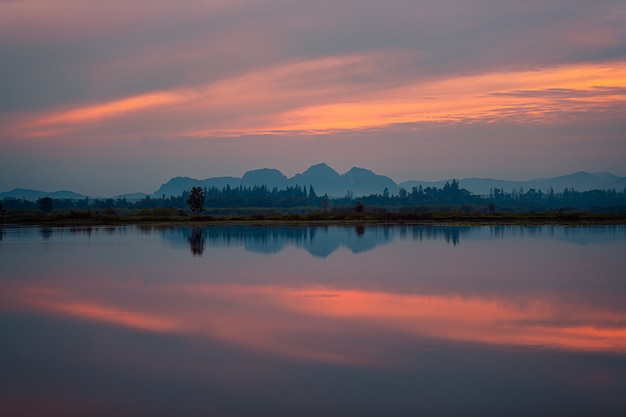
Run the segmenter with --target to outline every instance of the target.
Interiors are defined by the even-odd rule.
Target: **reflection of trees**
[[[201,255],[207,245],[211,247],[241,246],[247,251],[266,254],[278,253],[290,245],[303,249],[315,256],[326,257],[343,246],[355,254],[371,250],[378,246],[390,243],[395,239],[434,240],[442,240],[455,246],[474,229],[470,227],[460,226],[421,226],[411,225],[379,226],[358,224],[351,226],[282,226],[216,225],[203,227],[153,226],[140,228],[142,233],[160,232],[165,238],[175,240],[181,239],[183,244],[189,248],[194,255]]]
[[[456,228],[444,234],[444,237],[447,243],[452,243],[455,247],[460,241],[460,233],[459,229]]]
[[[304,226],[237,226],[213,227],[206,228],[204,237],[209,245],[218,246],[229,246],[235,244],[241,244],[246,250],[259,253],[277,253],[284,249],[286,245],[292,245],[306,250],[315,256],[326,257],[343,245],[354,253],[358,253],[373,249],[377,245],[392,241],[392,235],[387,231],[374,227],[359,226],[356,230],[352,227]],[[346,233],[350,230],[355,230],[355,233]]]
[[[412,239],[421,241],[425,239],[428,240],[437,240],[441,239],[445,240],[447,244],[451,243],[455,246],[460,243],[461,236],[465,235],[471,231],[471,227],[459,226],[428,226],[424,227],[414,227],[412,230]]]
[[[188,238],[189,245],[191,251],[194,256],[201,256],[204,250],[205,242],[205,237],[204,233],[202,229],[197,227],[192,228],[190,236]]]
[[[93,227],[70,227],[69,230],[70,234],[84,234],[90,237],[94,229]]]
[[[44,240],[48,240],[53,233],[53,229],[51,228],[45,227],[40,229],[40,233],[42,237]]]
[[[171,227],[161,227],[149,225],[138,225],[137,227],[141,234],[148,235],[150,235],[153,231],[157,230],[161,230],[170,228],[171,230]]]

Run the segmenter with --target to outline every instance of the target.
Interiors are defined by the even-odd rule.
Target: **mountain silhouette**
[[[153,193],[154,197],[158,198],[164,195],[167,197],[181,195],[184,191],[188,191],[193,187],[198,186],[202,188],[209,188],[216,187],[220,189],[229,186],[233,188],[241,186],[241,179],[234,177],[216,177],[200,180],[188,177],[174,177],[166,183],[161,185],[158,190]]]
[[[0,199],[8,198],[28,200],[31,201],[35,201],[45,197],[49,197],[54,199],[58,199],[81,200],[87,198],[87,196],[70,191],[64,190],[52,192],[48,192],[37,190],[18,188],[11,191],[0,193]]]
[[[386,189],[392,194],[397,194],[399,187],[391,178],[376,174],[369,170],[356,167],[352,167],[349,171],[342,175],[346,188],[352,192],[356,196],[368,195],[372,194],[371,190],[378,190],[377,193],[380,194]]]
[[[154,197],[178,195],[194,186],[224,188],[227,184],[231,187],[265,185],[271,188],[276,187],[280,189],[289,186],[313,187],[318,196],[326,194],[330,197],[344,197],[349,190],[356,197],[383,193],[386,188],[390,194],[397,194],[401,187],[410,192],[413,187],[426,187],[443,188],[447,182],[452,182],[453,178],[437,181],[420,181],[414,180],[397,183],[387,176],[379,175],[368,169],[354,167],[342,175],[326,164],[321,163],[312,166],[303,172],[288,178],[277,169],[260,169],[246,172],[242,179],[231,177],[221,177],[197,180],[186,177],[172,178],[168,183],[164,184],[154,193]],[[626,188],[626,177],[619,177],[607,172],[591,173],[582,171],[567,175],[551,178],[543,178],[520,181],[503,180],[491,178],[465,178],[459,180],[459,186],[477,195],[489,195],[492,189],[499,188],[508,193],[514,190],[528,190],[532,188],[546,192],[551,188],[556,192],[561,192],[566,188],[580,191],[614,189],[620,191]]]
[[[203,188],[247,187],[262,186],[281,189],[297,186],[307,188],[313,187],[318,196],[343,197],[350,191],[355,198],[383,193],[386,188],[391,195],[397,194],[400,186],[410,192],[413,187],[426,187],[442,188],[447,182],[451,182],[453,178],[437,181],[419,181],[415,180],[398,183],[386,176],[377,174],[365,168],[354,167],[345,173],[340,174],[325,163],[319,163],[310,167],[306,170],[289,178],[277,169],[267,168],[256,169],[245,172],[242,178],[229,176],[215,177],[200,180],[188,177],[175,177],[163,184],[151,195],[155,198],[178,196],[196,186]],[[620,191],[626,189],[626,177],[619,177],[607,172],[591,173],[581,171],[572,174],[550,178],[541,178],[522,181],[503,180],[491,178],[469,178],[459,179],[459,186],[477,195],[489,195],[492,190],[497,188],[507,192],[534,189],[548,193],[551,187],[556,194],[567,188],[581,191],[614,189]],[[7,198],[35,201],[44,197],[75,200],[100,197],[82,195],[71,191],[61,191],[49,192],[29,189],[17,188],[11,191],[0,193],[0,200]],[[139,199],[147,195],[142,193],[114,196],[113,198]]]
[[[264,185],[271,189],[275,187],[279,189],[285,189],[289,184],[289,180],[283,173],[276,169],[272,169],[264,168],[265,169],[260,169],[248,171],[244,174],[241,180],[241,185],[245,187],[252,187],[256,185]]]
[[[569,189],[573,188],[577,191],[587,191],[596,189],[600,190],[613,189],[620,191],[626,188],[626,177],[619,177],[607,172],[595,173],[590,173],[581,171],[572,174],[550,178],[543,178],[520,181],[501,180],[490,178],[467,178],[459,180],[459,186],[477,195],[489,195],[491,191],[496,188],[500,188],[508,193],[515,189],[519,191],[521,189],[528,190],[532,188],[546,192],[551,188],[556,192],[562,192],[565,188]],[[447,180],[435,181],[430,182],[426,181],[406,181],[398,184],[409,191],[414,187],[422,186],[423,188],[430,187],[440,188],[444,186],[446,182],[452,181],[452,179]]]
[[[219,177],[200,180],[187,177],[174,177],[160,187],[153,195],[157,198],[163,196],[177,196],[195,186],[206,188],[216,187],[221,189],[228,186],[232,188],[242,186],[247,187],[260,186],[264,185],[270,188],[284,189],[289,186],[297,186],[304,187],[308,190],[312,186],[319,197],[325,194],[331,197],[344,197],[349,190],[356,196],[376,194],[382,194],[386,187],[390,193],[397,193],[399,187],[391,178],[376,174],[370,170],[354,167],[345,174],[341,175],[325,163],[321,163],[312,166],[303,172],[288,178],[279,170],[266,168],[247,171],[241,179],[233,177]]]
[[[301,174],[296,174],[291,180],[293,183],[308,187],[312,185],[318,195],[341,196],[345,195],[346,191],[341,175],[324,163],[320,163],[309,168]]]

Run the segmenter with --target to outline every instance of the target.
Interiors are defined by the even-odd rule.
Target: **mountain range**
[[[349,190],[356,196],[382,194],[385,188],[392,194],[397,194],[401,187],[410,192],[413,187],[430,187],[441,188],[453,179],[434,181],[408,181],[397,183],[389,177],[377,174],[367,169],[354,167],[344,174],[340,174],[324,163],[312,166],[302,173],[289,178],[277,169],[259,169],[246,172],[242,178],[232,177],[217,177],[200,180],[187,177],[176,177],[161,186],[152,196],[156,197],[178,195],[194,186],[205,188],[216,187],[220,189],[228,185],[232,188],[243,186],[265,185],[271,188],[275,187],[282,189],[288,186],[313,186],[318,195],[327,194],[332,197],[344,197]],[[523,189],[527,190],[532,188],[546,192],[551,186],[555,192],[561,192],[566,188],[573,188],[578,191],[586,191],[594,189],[612,189],[623,190],[626,186],[626,177],[619,177],[609,173],[589,173],[581,171],[573,174],[551,178],[544,178],[521,181],[502,180],[490,178],[467,178],[459,180],[459,185],[474,194],[489,195],[492,189],[501,188],[506,192]]]
[[[178,195],[194,186],[205,188],[216,187],[220,189],[227,186],[234,188],[241,186],[250,187],[257,185],[264,185],[270,188],[284,189],[289,186],[304,186],[308,189],[311,185],[319,196],[326,194],[332,197],[344,197],[349,190],[356,196],[367,195],[383,192],[386,187],[392,195],[399,191],[399,185],[388,177],[376,174],[370,170],[354,167],[344,174],[340,174],[325,163],[321,163],[310,167],[305,171],[289,178],[278,170],[268,168],[247,171],[242,178],[230,177],[217,177],[200,180],[187,177],[176,177],[161,186],[153,195],[156,197]]]
[[[195,186],[206,188],[216,187],[221,189],[228,186],[232,188],[260,186],[264,185],[270,188],[283,189],[290,186],[313,187],[318,196],[326,194],[330,197],[344,197],[349,191],[356,197],[374,194],[382,194],[386,188],[390,194],[397,194],[401,187],[410,192],[413,187],[430,187],[441,188],[453,179],[434,181],[408,181],[397,183],[389,177],[377,174],[367,169],[354,167],[342,175],[323,162],[310,167],[305,171],[289,178],[277,169],[266,168],[247,171],[242,177],[214,177],[200,180],[188,177],[176,177],[163,184],[152,194],[137,193],[113,196],[114,199],[123,198],[130,200],[138,200],[149,195],[155,198],[177,196]],[[573,188],[578,191],[586,191],[594,189],[615,189],[619,191],[626,189],[626,177],[619,177],[607,172],[597,173],[589,173],[583,171],[563,176],[517,181],[502,180],[490,178],[465,178],[459,180],[459,186],[477,195],[489,195],[492,189],[498,188],[506,192],[523,189],[528,190],[532,188],[546,192],[551,188],[556,192],[561,192],[566,188]],[[15,189],[11,191],[0,193],[0,199],[9,198],[16,198],[34,201],[45,196],[60,199],[83,199],[87,196],[69,191],[48,192],[36,190]]]

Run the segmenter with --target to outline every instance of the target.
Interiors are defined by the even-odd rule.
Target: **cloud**
[[[24,178],[36,175],[23,167],[35,162],[41,172],[68,159],[102,163],[102,170],[133,154],[129,167],[147,167],[170,156],[185,139],[187,156],[178,156],[176,173],[200,172],[200,153],[212,155],[212,168],[238,169],[235,174],[262,163],[296,171],[324,159],[339,167],[366,166],[386,174],[414,178],[426,172],[430,178],[441,170],[466,169],[460,175],[500,175],[486,168],[495,162],[480,161],[479,152],[492,154],[494,144],[501,155],[512,155],[520,146],[529,152],[525,161],[545,160],[544,154],[532,156],[530,150],[544,151],[539,140],[572,152],[569,166],[563,157],[546,161],[545,174],[555,167],[574,166],[574,171],[602,165],[602,159],[583,160],[583,150],[595,149],[594,155],[604,154],[604,169],[621,166],[617,158],[624,156],[623,117],[625,107],[626,5],[619,1],[550,0],[539,2],[505,2],[493,0],[390,1],[360,0],[329,1],[248,0],[199,2],[194,0],[106,2],[91,0],[27,0],[0,3],[0,144],[7,178]],[[249,147],[262,141],[266,145],[261,156],[233,146],[237,142]],[[165,139],[169,145],[152,149],[141,138]],[[403,161],[404,165],[380,162],[372,153]],[[461,166],[469,159],[445,157],[444,153],[473,156],[471,165]],[[488,135],[497,130],[503,137],[499,141]],[[306,155],[299,151],[304,145],[313,152]],[[85,181],[101,182],[103,178],[85,177]],[[167,146],[171,153],[156,154]],[[62,182],[77,180],[72,174]],[[422,162],[418,173],[414,160]],[[120,155],[119,149],[133,149]]]
[[[601,60],[619,61],[626,58],[626,6],[610,0],[587,3],[579,1],[517,2],[497,2],[490,0],[458,1],[394,1],[383,4],[377,1],[299,2],[276,0],[263,1],[211,2],[180,1],[175,5],[165,1],[145,2],[46,1],[27,0],[0,5],[0,50],[5,65],[0,69],[0,85],[5,93],[0,100],[0,109],[11,111],[118,99],[125,94],[139,95],[154,91],[199,87],[280,63],[340,56],[367,55],[382,51],[403,50],[403,66],[394,71],[398,83],[417,76],[424,80],[448,73],[447,77],[563,65]]]
[[[121,134],[163,134],[189,136],[249,135],[262,133],[277,134],[290,134],[294,132],[327,132],[336,130],[381,128],[396,124],[482,122],[507,119],[532,123],[558,123],[563,114],[577,114],[587,117],[620,117],[626,107],[626,63],[566,66],[539,70],[492,73],[425,81],[408,79],[399,87],[386,75],[402,59],[402,50],[391,53],[334,57],[283,63],[197,88],[158,92],[34,116],[30,121],[21,124],[16,130],[16,135],[27,136],[57,135],[61,132],[82,134],[86,130],[107,130],[106,124],[115,124]],[[378,83],[370,83],[369,79],[380,79]]]
[[[498,92],[492,94],[495,96],[499,96],[525,98],[576,98],[600,96],[610,96],[619,97],[626,94],[626,89],[617,87],[596,87],[594,86],[587,90],[581,90],[562,88],[550,88],[542,90],[521,90],[506,92]]]

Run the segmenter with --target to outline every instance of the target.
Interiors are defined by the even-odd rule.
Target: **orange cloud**
[[[334,103],[299,108],[279,115],[274,119],[274,129],[297,130],[321,130],[366,128],[401,123],[475,121],[486,121],[504,118],[516,117],[533,121],[554,119],[553,113],[586,111],[604,103],[626,108],[626,63],[619,63],[612,66],[592,65],[554,68],[545,70],[495,73],[470,76],[423,83],[416,83],[392,90],[366,95],[350,102]],[[556,89],[568,89],[570,97],[554,97],[541,95],[515,96],[506,94],[521,90],[538,92],[548,92]],[[603,88],[612,88],[615,93],[609,96]]]
[[[186,95],[182,92],[157,92],[128,98],[106,103],[91,105],[79,108],[56,112],[46,115],[24,124],[22,128],[28,132],[26,136],[45,136],[50,133],[58,134],[62,132],[71,130],[73,126],[100,121],[104,119],[113,118],[120,115],[134,112],[143,111],[160,106],[170,105],[182,101]]]
[[[459,121],[486,122],[503,119],[512,119],[533,123],[558,123],[564,113],[604,113],[616,116],[622,108],[626,110],[626,63],[569,66],[523,71],[506,71],[433,80],[393,80],[383,76],[386,70],[385,60],[399,60],[398,53],[388,55],[383,53],[326,58],[284,63],[254,72],[194,88],[158,92],[31,117],[19,127],[22,136],[42,136],[88,128],[98,130],[102,124],[136,123],[140,132],[164,135],[200,136],[257,134],[262,133],[278,134],[296,131],[324,132],[333,130],[377,128],[395,124],[431,122],[454,123]],[[385,81],[367,81],[380,78]]]
[[[540,70],[504,72],[457,77],[448,79],[410,82],[399,87],[389,88],[374,83],[370,86],[354,85],[330,73],[347,73],[366,78],[383,70],[377,63],[383,58],[377,55],[356,57],[299,63],[221,82],[213,86],[213,95],[220,103],[245,108],[258,116],[253,121],[210,129],[181,132],[190,135],[273,133],[300,131],[323,132],[333,130],[375,128],[400,123],[480,121],[514,118],[531,122],[556,120],[562,112],[584,112],[596,109],[600,111],[613,110],[626,106],[626,63],[561,67]],[[559,96],[545,94],[556,90],[567,91]],[[512,94],[521,91],[536,92],[528,95]],[[275,109],[270,112],[256,109]]]

